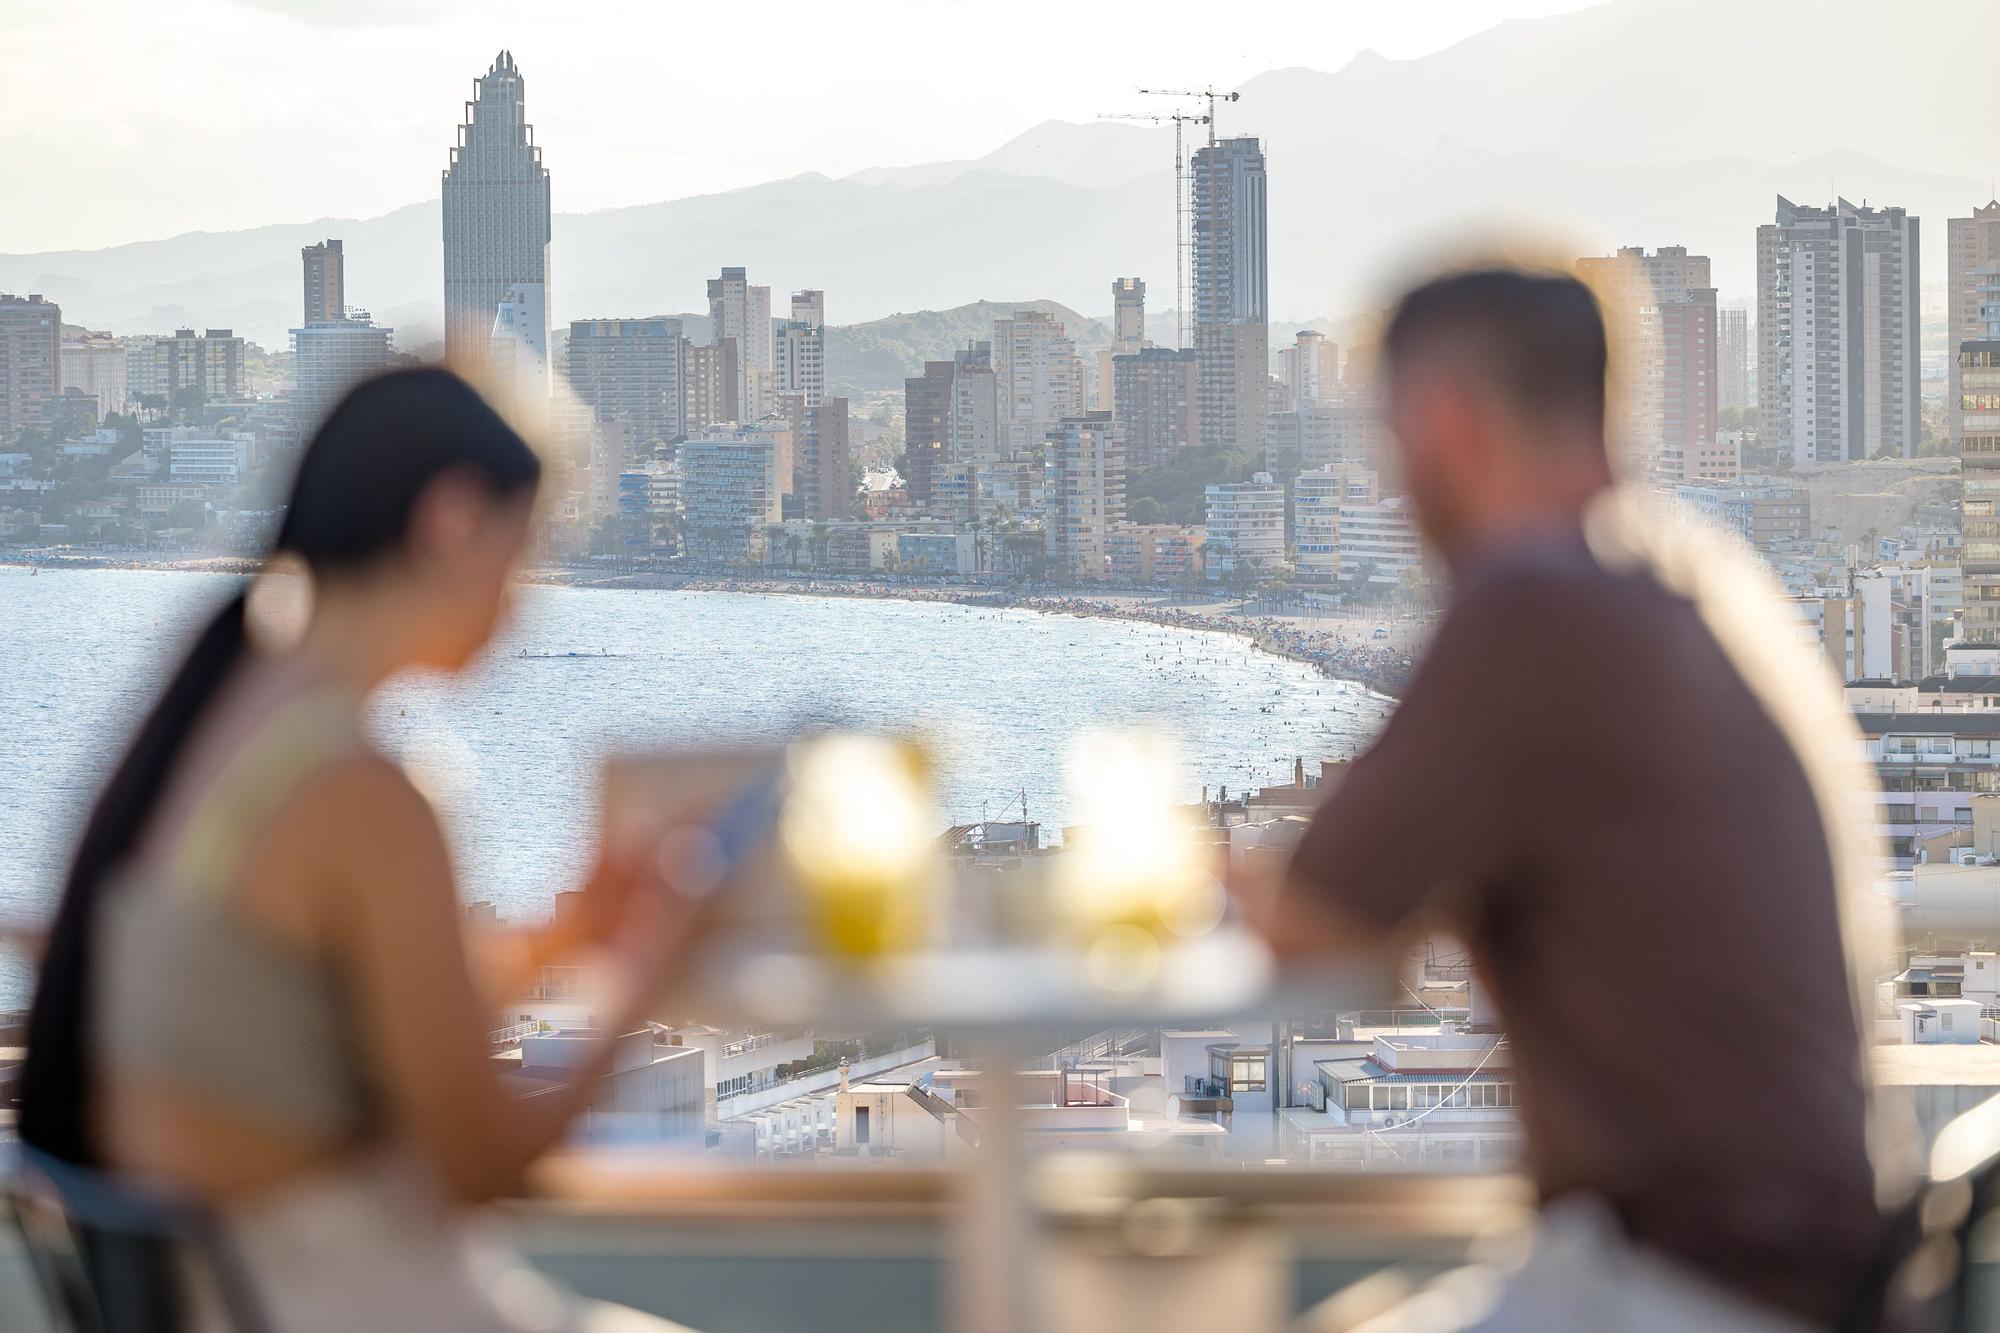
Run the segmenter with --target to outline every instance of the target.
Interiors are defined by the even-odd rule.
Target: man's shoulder
[[[1454,594],[1448,618],[1485,626],[1493,624],[1560,622],[1577,618],[1648,619],[1672,601],[1649,566],[1639,565],[1616,568],[1608,566],[1579,541],[1549,544],[1508,554],[1473,571]]]

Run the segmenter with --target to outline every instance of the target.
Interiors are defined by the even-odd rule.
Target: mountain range
[[[1601,253],[1618,244],[1684,244],[1711,257],[1724,300],[1751,294],[1755,225],[1770,218],[1774,195],[1904,204],[1924,219],[1926,279],[1943,278],[1944,220],[1988,198],[2000,151],[1984,107],[1986,52],[2000,46],[2000,6],[1912,0],[1888,9],[1873,0],[1617,0],[1580,11],[1502,25],[1430,56],[1399,62],[1364,53],[1333,73],[1295,67],[1251,78],[1221,115],[1221,132],[1259,134],[1269,159],[1272,308],[1281,322],[1377,308],[1400,276],[1440,246],[1532,231],[1562,253]],[[824,288],[835,324],[828,356],[883,387],[976,331],[982,299],[1010,308],[1026,292],[1077,311],[1107,311],[1113,276],[1147,277],[1156,316],[1173,305],[1171,132],[1122,122],[1049,121],[978,158],[858,172],[839,180],[811,174],[722,193],[556,217],[550,267],[555,319],[677,311],[701,299],[704,279],[729,263],[772,285],[777,309],[790,287]],[[277,348],[298,316],[298,248],[329,235],[345,240],[348,294],[414,350],[437,337],[441,275],[439,203],[433,198],[385,214],[179,236],[95,250],[0,255],[0,290],[42,292],[61,303],[68,321],[125,333],[224,325]],[[544,145],[561,204],[561,144]]]

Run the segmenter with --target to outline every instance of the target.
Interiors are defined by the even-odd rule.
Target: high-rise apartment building
[[[548,296],[548,251],[551,233],[550,177],[525,115],[524,81],[511,54],[503,49],[485,76],[477,80],[442,180],[445,332],[446,357],[456,360],[478,360],[486,355],[498,306],[517,283],[540,284]]]
[[[1289,407],[1295,408],[1301,403],[1331,401],[1340,385],[1338,345],[1317,330],[1298,330],[1293,345],[1281,350],[1280,359]]]
[[[1197,355],[1190,350],[1149,347],[1112,357],[1113,413],[1124,431],[1127,467],[1135,471],[1158,465],[1178,451],[1195,445],[1201,436],[1198,400],[1199,364]]]
[[[673,441],[687,433],[689,350],[680,320],[666,318],[580,320],[569,323],[568,369],[570,390],[593,410],[599,421],[626,420],[642,447]]]
[[[768,528],[782,519],[781,446],[770,434],[740,427],[732,429],[698,430],[679,446],[677,455],[680,467],[684,541],[689,555],[699,560],[726,562],[763,555]]]
[[[1131,277],[1116,279],[1112,285],[1113,307],[1111,352],[1116,355],[1138,352],[1145,344],[1145,284],[1142,278]]]
[[[1094,411],[1065,418],[1048,432],[1045,513],[1045,549],[1051,575],[1058,578],[1099,579],[1106,576],[1107,538],[1125,516],[1125,466],[1122,433],[1109,412]]]
[[[1112,283],[1113,310],[1111,344],[1096,353],[1096,373],[1092,406],[1096,410],[1115,410],[1115,376],[1114,357],[1135,354],[1146,347],[1145,326],[1145,282],[1138,278],[1119,278]]]
[[[686,350],[687,400],[684,425],[688,433],[741,420],[740,377],[738,362],[738,344],[733,337],[705,346],[688,346]]]
[[[1252,136],[1219,140],[1195,151],[1192,158],[1192,307],[1195,347],[1200,362],[1199,411],[1202,443],[1254,453],[1261,449],[1267,402],[1269,343],[1266,165],[1259,141]]]
[[[84,333],[79,336],[63,338],[60,350],[60,381],[65,391],[78,390],[95,398],[98,418],[125,410],[128,396],[128,350],[123,342],[103,333]]]
[[[921,376],[905,378],[904,411],[905,466],[908,474],[904,479],[912,501],[921,507],[931,501],[934,479],[951,460],[950,449],[954,369],[955,361],[926,360]]]
[[[1784,446],[1798,465],[1913,453],[1920,431],[1920,311],[1919,220],[1899,207],[1858,207],[1843,198],[1824,208],[1800,206],[1779,196],[1775,222],[1757,230],[1757,363],[1760,442]]]
[[[1754,406],[1751,372],[1753,357],[1748,310],[1741,308],[1720,308],[1717,312],[1717,397],[1719,410],[1737,410]]]
[[[1034,448],[1057,424],[1084,411],[1083,367],[1063,323],[1047,312],[1019,309],[1009,318],[995,320],[991,356],[996,382],[996,402],[1004,433],[1001,441],[1007,451]]]
[[[718,278],[709,279],[707,285],[713,344],[719,346],[732,339],[736,346],[736,395],[744,420],[757,420],[774,409],[773,379],[775,358],[769,287],[749,284],[743,267],[725,267]]]
[[[1003,403],[992,343],[976,342],[954,354],[953,362],[948,460],[987,467],[1013,455],[1007,447]]]
[[[19,429],[43,426],[61,390],[61,307],[37,294],[22,297],[0,292],[0,443]]]
[[[1960,562],[1963,573],[1964,637],[1984,643],[2000,643],[2000,338],[1966,340],[1958,344],[1955,370],[1960,392],[1953,403],[1959,420],[1962,481]]]
[[[1717,397],[1716,293],[1711,281],[1709,259],[1677,246],[1664,246],[1650,254],[1642,247],[1623,247],[1612,257],[1580,259],[1577,271],[1596,291],[1611,327],[1614,353],[1623,363],[1615,366],[1613,378],[1621,390],[1616,414],[1621,446],[1656,480],[1675,484],[1700,479],[1702,463],[1715,448]]]
[[[350,388],[364,379],[388,369],[394,360],[393,329],[375,326],[366,311],[355,311],[348,317],[310,323],[290,331],[293,357],[292,380],[292,417],[302,433],[312,431]]]
[[[1947,304],[1948,391],[1946,401],[1946,419],[1950,438],[1955,444],[1964,437],[1960,348],[1968,342],[2000,340],[2000,199],[1974,208],[1970,217],[1948,219],[1947,226],[1948,281]]]
[[[777,325],[774,334],[774,392],[779,396],[796,395],[804,398],[808,406],[817,406],[824,396],[825,382],[824,356],[825,344],[823,291],[807,290],[794,293],[791,299],[792,311],[790,319]]]
[[[338,239],[329,239],[302,249],[303,287],[303,325],[340,320],[345,311],[343,242]]]
[[[199,334],[192,329],[179,329],[170,337],[158,337],[139,344],[150,363],[144,376],[151,392],[171,400],[177,395],[192,391],[204,399],[231,400],[240,396],[244,340],[229,329],[208,329]],[[128,375],[132,364],[128,357]]]
[[[849,437],[848,401],[843,397],[826,397],[815,403],[807,403],[803,394],[791,393],[779,398],[789,424],[793,446],[791,493],[798,497],[800,516],[812,521],[843,521],[850,516],[853,483]]]

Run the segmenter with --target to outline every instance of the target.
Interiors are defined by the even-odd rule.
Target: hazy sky
[[[707,193],[812,170],[838,176],[866,167],[979,156],[1039,121],[1137,108],[1136,86],[1232,85],[1268,69],[1299,65],[1333,70],[1367,47],[1396,59],[1420,56],[1503,20],[1584,8],[1593,0],[1296,0],[1250,5],[1154,0],[770,0],[758,3],[646,0],[0,0],[0,253],[95,247],[195,230],[370,215],[433,196],[471,84],[502,46],[512,49],[527,81],[529,113],[552,170],[557,210],[576,211]]]

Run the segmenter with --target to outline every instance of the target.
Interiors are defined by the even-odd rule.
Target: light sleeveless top
[[[162,873],[129,874],[106,895],[96,922],[94,1046],[101,1067],[146,1075],[318,1139],[355,1142],[372,1138],[380,1123],[378,1095],[369,1078],[356,1035],[359,1019],[343,979],[323,962],[305,955],[245,920],[231,896],[244,858],[282,805],[319,767],[362,746],[357,705],[349,694],[323,690],[289,700],[260,723],[191,810]]]

